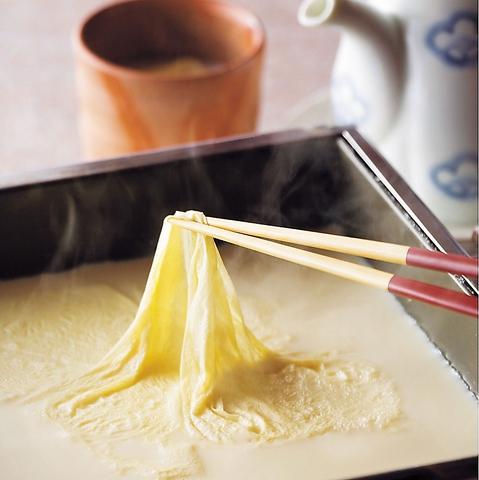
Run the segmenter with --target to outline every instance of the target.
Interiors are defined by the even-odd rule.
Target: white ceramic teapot
[[[473,0],[303,0],[297,16],[302,25],[310,27],[328,24],[341,27],[343,34],[332,76],[331,95],[335,121],[341,124],[354,124],[372,142],[409,182],[414,189],[442,220],[452,228],[469,227],[477,223],[477,2]]]

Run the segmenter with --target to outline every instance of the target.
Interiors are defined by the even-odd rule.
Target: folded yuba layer
[[[200,464],[191,442],[185,443],[184,436],[221,443],[240,442],[262,442],[300,438],[331,431],[346,431],[360,429],[383,429],[399,416],[399,400],[392,383],[373,367],[326,352],[314,359],[289,358],[269,349],[246,327],[235,290],[213,239],[176,227],[165,221],[144,293],[134,320],[120,339],[94,368],[73,380],[66,380],[47,389],[48,415],[125,470],[153,471],[160,476],[186,475],[198,471]],[[117,460],[121,445],[136,438],[155,443],[161,447],[154,466],[133,458]],[[205,217],[196,211],[178,215],[205,223]],[[76,348],[90,348],[87,341]]]
[[[372,367],[338,359],[326,354],[317,359],[301,360],[288,358],[271,351],[254,336],[244,322],[236,293],[213,239],[172,226],[165,220],[145,291],[134,321],[119,341],[95,368],[63,388],[48,413],[94,442],[113,436],[152,435],[165,439],[176,430],[183,427],[193,435],[199,435],[215,442],[266,441],[304,437],[328,431],[344,431],[363,428],[383,428],[399,415],[398,398],[391,383]],[[186,217],[203,222],[207,221],[202,214],[190,211]],[[167,461],[169,470],[175,467]]]

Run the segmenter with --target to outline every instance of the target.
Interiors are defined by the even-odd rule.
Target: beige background
[[[0,0],[0,130],[2,137],[0,144],[0,175],[78,162],[82,157],[77,131],[76,111],[71,43],[71,32],[84,14],[105,2],[101,0]],[[327,86],[338,40],[338,33],[330,29],[305,29],[297,24],[296,13],[300,0],[236,0],[258,14],[264,22],[268,37],[267,56],[263,85],[263,105],[259,130],[268,131],[285,128],[289,111],[305,97],[317,90]]]

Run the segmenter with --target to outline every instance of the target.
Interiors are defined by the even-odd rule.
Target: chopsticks
[[[425,249],[337,235],[286,228],[217,218],[207,217],[208,225],[259,237],[338,252],[404,265],[412,266],[450,273],[478,277],[478,259],[461,255],[444,253]]]
[[[260,227],[268,230],[267,235],[276,235],[274,239],[298,243],[309,246],[317,246],[317,236],[314,245],[312,245],[313,238],[310,234],[316,233],[278,227],[272,227],[228,220],[207,218],[208,225],[190,220],[181,219],[170,216],[167,220],[174,225],[265,254],[378,288],[403,297],[417,300],[471,316],[477,317],[478,311],[478,300],[476,296],[471,296],[441,287],[402,277],[362,265],[356,264],[289,246],[211,225],[211,223],[226,225],[231,229],[238,225],[244,232],[247,227],[255,231],[258,236]],[[335,251],[360,255],[383,260],[387,257],[398,263],[402,262],[401,254],[406,247],[391,249],[385,248],[382,252],[375,254],[374,246],[368,246],[368,240],[361,240],[355,250],[350,250],[347,241],[340,247],[335,247]],[[339,237],[334,235],[324,234],[316,234],[330,237]],[[377,246],[384,245],[380,242],[371,242]],[[280,233],[285,236],[279,238]],[[333,245],[329,243],[331,251]],[[356,253],[360,251],[368,253]]]

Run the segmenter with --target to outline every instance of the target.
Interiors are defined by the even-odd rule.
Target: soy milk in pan
[[[477,452],[475,399],[392,296],[275,259],[231,247],[222,249],[224,264],[212,240],[174,227],[164,228],[143,295],[149,260],[90,265],[65,273],[0,283],[0,393],[3,400],[0,411],[4,432],[0,441],[1,466],[6,478],[117,478],[120,472],[131,478],[341,478],[470,456]]]

